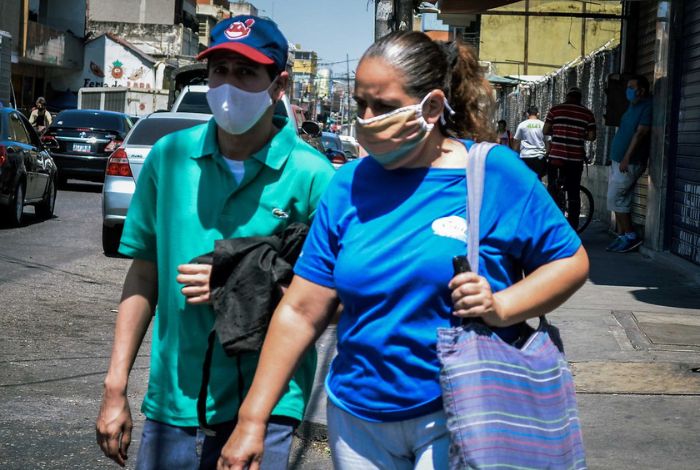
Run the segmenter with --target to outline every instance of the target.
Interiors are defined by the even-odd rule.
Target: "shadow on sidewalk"
[[[694,309],[700,308],[700,284],[687,275],[683,270],[668,263],[660,263],[645,256],[638,252],[622,253],[613,253],[605,251],[606,247],[612,240],[604,224],[598,222],[592,224],[582,235],[582,241],[588,253],[591,264],[589,278],[591,282],[597,285],[601,285],[638,288],[629,291],[638,301],[659,306]],[[679,258],[679,263],[683,261]]]

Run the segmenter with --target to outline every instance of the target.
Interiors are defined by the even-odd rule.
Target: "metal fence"
[[[497,118],[507,120],[508,129],[515,130],[520,122],[527,118],[527,108],[532,105],[537,106],[543,120],[551,106],[564,102],[568,88],[578,86],[582,91],[582,104],[592,110],[597,122],[597,140],[587,144],[587,155],[594,164],[604,165],[615,128],[606,127],[604,121],[606,101],[605,93],[608,75],[619,70],[620,47],[609,43],[582,59],[578,59],[539,80],[518,85],[510,94],[502,95],[498,103]]]

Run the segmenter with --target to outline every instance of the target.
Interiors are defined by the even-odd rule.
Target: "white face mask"
[[[208,90],[206,97],[216,122],[223,130],[230,134],[237,135],[243,134],[254,126],[273,103],[269,91],[276,81],[276,78],[267,89],[259,92],[249,92],[226,83]]]

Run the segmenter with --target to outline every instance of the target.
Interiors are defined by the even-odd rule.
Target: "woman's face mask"
[[[206,97],[217,125],[229,134],[240,135],[251,129],[273,103],[269,91],[276,82],[276,78],[267,89],[259,92],[249,92],[225,83],[208,90]]]
[[[626,89],[626,97],[629,102],[633,102],[637,97],[637,91],[635,88],[629,87],[627,88]]]
[[[418,147],[428,136],[435,124],[428,124],[423,116],[423,107],[432,94],[428,94],[419,104],[403,107],[382,115],[367,119],[357,118],[357,137],[360,144],[367,150],[369,154],[383,166],[388,166],[401,160]],[[449,112],[454,113],[446,101],[445,105]]]

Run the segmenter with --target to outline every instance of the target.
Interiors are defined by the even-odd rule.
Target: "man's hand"
[[[127,451],[131,441],[131,434],[133,426],[129,404],[125,393],[113,393],[106,390],[102,402],[96,424],[96,440],[105,455],[124,468],[127,458]]]
[[[625,157],[620,163],[619,166],[619,170],[621,173],[625,173],[628,171],[629,167],[629,159]]]
[[[264,440],[266,429],[265,423],[251,423],[243,420],[238,422],[233,432],[223,448],[217,464],[217,470],[259,470],[264,448]]]
[[[212,265],[208,264],[184,264],[178,266],[178,270],[179,274],[176,278],[177,282],[185,286],[180,290],[187,299],[187,303],[194,304],[206,304],[210,302],[210,281]]]
[[[454,307],[454,315],[463,318],[474,318],[481,317],[488,326],[505,326],[498,310],[498,305],[492,291],[489,283],[484,277],[480,276],[473,272],[467,272],[456,275],[449,283],[449,287],[452,291],[451,295]]]

